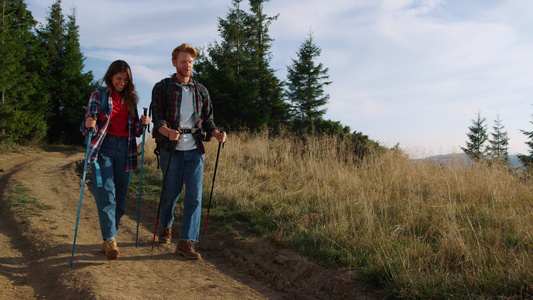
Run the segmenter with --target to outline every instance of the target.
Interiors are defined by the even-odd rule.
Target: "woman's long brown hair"
[[[132,80],[132,75],[130,67],[125,61],[121,60],[115,60],[109,67],[104,77],[104,80],[107,86],[115,92],[114,87],[112,81],[113,76],[118,73],[123,72],[127,72],[129,82],[128,83],[123,90],[119,93],[126,104],[128,112],[132,115],[134,115],[138,101],[138,98],[135,92],[135,87]]]

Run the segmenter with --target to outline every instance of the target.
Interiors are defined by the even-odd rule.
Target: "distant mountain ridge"
[[[432,156],[420,159],[416,159],[415,161],[428,160],[440,163],[450,163],[453,161],[455,161],[467,163],[471,163],[470,159],[466,154],[462,153],[451,153],[453,154],[448,154]],[[515,168],[522,167],[522,163],[518,160],[518,155],[509,155],[509,160],[511,164],[511,167]]]

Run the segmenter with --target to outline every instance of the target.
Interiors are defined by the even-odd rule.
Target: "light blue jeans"
[[[102,183],[102,187],[97,187],[96,170],[94,163],[91,166],[91,175],[93,188],[93,192],[96,203],[99,219],[102,238],[107,239],[112,237],[116,237],[120,221],[125,212],[128,181],[128,172],[125,172],[128,148],[128,137],[119,137],[107,135],[104,140],[99,151],[97,161],[100,167]]]
[[[199,233],[201,216],[202,194],[202,183],[204,164],[204,156],[196,149],[188,151],[181,151],[175,150],[173,153],[167,177],[164,183],[164,189],[161,200],[160,223],[163,228],[168,228],[172,225],[174,218],[174,210],[183,188],[185,184],[184,209],[182,219],[180,240],[189,240],[197,242],[199,237]],[[160,152],[161,162],[161,168],[164,177],[168,164],[170,153],[162,148]]]

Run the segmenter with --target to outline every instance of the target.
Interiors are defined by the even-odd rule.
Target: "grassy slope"
[[[326,265],[338,265],[364,271],[368,278],[383,288],[386,295],[401,298],[533,297],[533,252],[532,243],[533,221],[531,196],[533,191],[532,184],[512,175],[506,168],[452,163],[444,166],[430,162],[413,162],[396,150],[373,156],[357,163],[346,145],[327,136],[307,139],[305,143],[291,136],[272,138],[263,132],[256,134],[243,133],[231,135],[221,152],[216,181],[211,216],[227,223],[230,229],[234,221],[247,222],[258,232],[268,235],[278,242],[291,245]],[[158,184],[161,174],[156,168],[153,140],[147,139],[143,181],[144,191],[158,197]],[[206,206],[211,186],[217,143],[207,143],[206,168],[204,175],[204,206]],[[132,192],[139,188],[133,184]]]

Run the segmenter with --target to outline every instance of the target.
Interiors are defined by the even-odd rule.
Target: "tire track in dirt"
[[[56,222],[56,218],[64,212],[62,202],[54,202],[60,192],[58,188],[64,188],[68,182],[59,168],[68,169],[62,164],[69,161],[68,156],[76,153],[53,155],[40,151],[28,151],[24,153],[10,153],[0,156],[0,169],[5,170],[0,175],[2,222],[6,227],[8,236],[12,237],[9,243],[2,244],[2,249],[18,245],[16,250],[22,256],[18,259],[23,262],[25,267],[24,281],[27,287],[24,297],[28,299],[61,299],[90,298],[91,294],[83,290],[73,290],[63,285],[60,278],[65,269],[64,261],[59,265],[60,258],[57,256],[66,249],[59,246],[56,240],[57,235],[63,238],[71,236],[67,232],[67,227]],[[12,207],[6,201],[13,189],[22,187],[27,189],[23,197],[30,199],[36,199],[38,204],[27,204],[26,208],[27,212],[20,212],[20,206]],[[14,299],[7,297],[2,294],[2,299]],[[51,185],[52,180],[56,183]],[[28,292],[33,289],[33,293]]]
[[[1,292],[0,299],[37,299],[34,290],[27,282],[27,277],[30,271],[29,266],[30,262],[19,249],[24,248],[23,240],[17,232],[13,230],[15,220],[8,212],[8,206],[2,201],[0,205],[0,245],[2,246],[0,258],[0,288]],[[8,196],[6,187],[9,179],[16,169],[21,169],[15,163],[6,157],[0,158],[0,199],[7,199]]]
[[[29,262],[18,249],[21,247],[21,241],[11,234],[8,228],[9,226],[6,221],[10,218],[2,214],[0,221],[0,245],[2,245],[2,254],[0,257],[0,286],[1,294],[0,298],[5,299],[36,299],[33,288],[27,283],[27,276],[29,272]]]

